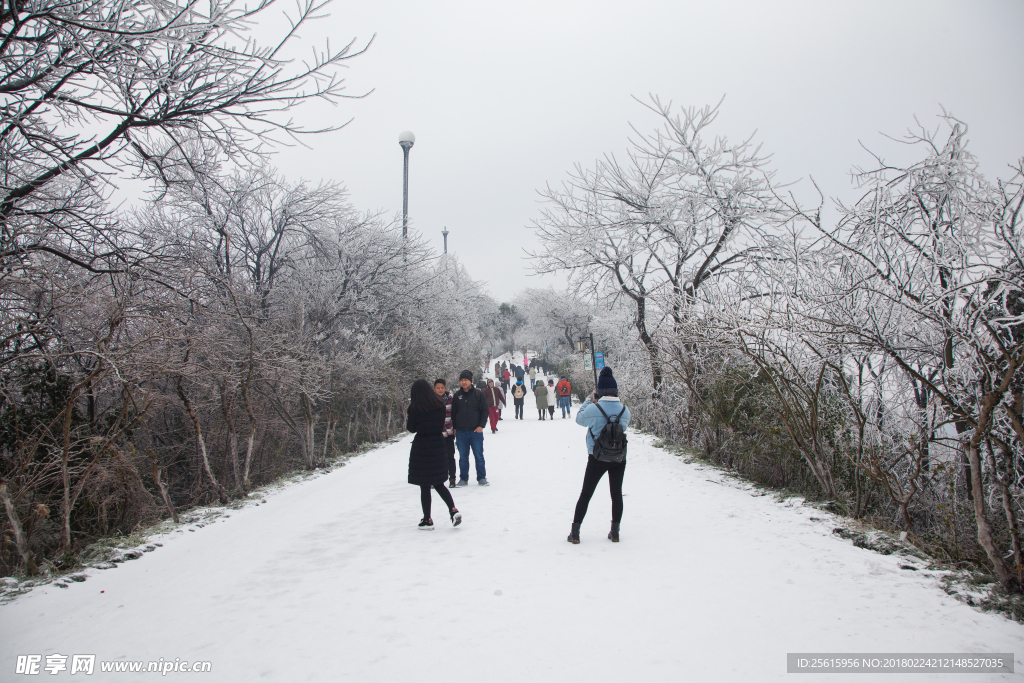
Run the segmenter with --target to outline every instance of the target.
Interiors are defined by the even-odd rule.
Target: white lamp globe
[[[407,144],[411,146],[415,143],[415,135],[410,131],[403,131],[399,136],[399,144]]]

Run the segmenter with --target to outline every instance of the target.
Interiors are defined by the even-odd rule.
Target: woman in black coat
[[[433,523],[431,517],[431,488],[436,490],[449,509],[453,527],[461,524],[461,515],[455,506],[452,495],[444,485],[448,478],[448,459],[444,443],[444,429],[446,414],[445,404],[434,392],[427,380],[419,379],[412,384],[410,405],[408,409],[407,430],[415,433],[410,453],[408,472],[408,483],[420,486],[423,517],[418,526],[424,530],[433,530]]]

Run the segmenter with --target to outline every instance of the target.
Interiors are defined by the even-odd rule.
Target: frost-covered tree
[[[858,173],[867,191],[856,204],[842,207],[842,218],[833,228],[824,227],[819,212],[806,212],[791,203],[793,220],[811,228],[818,243],[801,242],[799,234],[778,242],[774,259],[704,293],[702,326],[689,329],[688,336],[749,360],[774,393],[784,427],[826,496],[842,498],[838,477],[848,478],[855,500],[850,511],[862,511],[862,477],[875,481],[898,508],[900,520],[909,531],[916,527],[910,508],[922,494],[934,501],[946,495],[936,479],[948,472],[956,484],[955,453],[960,453],[979,546],[1005,589],[1019,592],[1024,574],[1019,535],[1022,500],[1017,492],[1024,466],[1019,413],[1024,375],[1024,321],[1020,211],[1024,203],[1020,165],[1009,180],[989,184],[966,148],[964,124],[946,116],[947,131],[913,130],[906,141],[924,150],[923,161],[899,168],[879,160],[877,169]],[[992,506],[1001,508],[997,525]]]
[[[762,252],[766,227],[775,222],[777,205],[766,158],[750,138],[737,143],[721,136],[712,137],[711,128],[718,114],[718,107],[677,110],[653,97],[647,107],[661,119],[661,127],[649,134],[636,130],[625,162],[609,154],[589,168],[577,166],[560,188],[547,187],[542,193],[548,204],[535,226],[542,248],[532,255],[538,273],[568,271],[573,292],[581,297],[623,299],[633,309],[633,325],[648,354],[653,388],[662,386],[664,361],[658,335],[685,320],[696,293],[708,283],[742,267]]]
[[[821,232],[836,245],[859,275],[857,287],[876,304],[867,310],[841,311],[834,324],[899,367],[918,393],[926,410],[933,403],[941,406],[952,425],[968,466],[970,491],[979,542],[999,580],[1010,590],[1021,590],[1024,573],[1017,522],[1021,501],[1010,491],[1019,481],[1021,450],[1018,408],[1024,382],[1024,310],[1020,303],[1024,294],[1024,242],[1020,215],[1024,204],[1024,176],[1019,163],[1010,179],[993,184],[984,179],[966,145],[966,125],[947,115],[948,134],[920,129],[909,133],[907,142],[927,151],[923,161],[900,169],[880,162],[879,169],[860,175],[869,190],[857,204],[847,208],[837,228]],[[999,493],[1012,548],[1009,566],[997,544],[987,505],[993,488]]]
[[[338,50],[317,51],[309,61],[293,62],[291,50],[300,29],[321,13],[324,3],[301,3],[272,43],[263,46],[248,38],[253,20],[266,15],[274,3],[265,1],[250,7],[233,2],[185,0],[156,4],[146,2],[36,0],[5,4],[0,13],[0,160],[0,256],[6,262],[42,251],[94,270],[125,269],[123,250],[130,246],[116,239],[117,223],[109,219],[105,201],[118,175],[139,164],[162,170],[167,152],[196,138],[236,156],[253,153],[276,133],[293,136],[305,132],[294,120],[294,106],[313,98],[336,101],[345,95],[338,73],[344,62],[359,53],[351,42]]]

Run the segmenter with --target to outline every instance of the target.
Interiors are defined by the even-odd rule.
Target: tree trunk
[[[649,361],[651,369],[654,392],[656,393],[660,391],[663,380],[663,373],[660,362],[658,349],[653,339],[648,332],[646,328],[646,313],[645,306],[642,302],[637,302],[637,317],[635,326],[638,331],[640,338],[646,349],[649,355]]]
[[[1010,419],[1012,429],[1022,443],[1024,443],[1024,426],[1021,421],[1022,408],[1024,408],[1024,394],[1020,393],[1013,393],[1013,404],[1004,406]]]
[[[970,466],[971,474],[973,501],[979,544],[985,552],[996,575],[1002,585],[1010,592],[1017,592],[1014,585],[1016,581],[1007,568],[994,542],[991,525],[987,517],[981,474],[981,463],[977,445],[973,439],[965,445],[965,452]]]
[[[1022,553],[1017,521],[1013,505],[1013,501],[1006,478],[997,467],[992,443],[987,443],[987,459],[993,474],[993,480],[1000,493],[1003,505],[1003,509],[1011,538],[1013,557],[1013,567],[1017,582],[1021,582],[1024,577],[1024,561],[1022,561]],[[1007,464],[1012,463],[1013,454],[1007,444],[1000,442],[1001,447]]]
[[[315,469],[317,465],[315,445],[315,426],[312,420],[307,423],[306,430],[306,451],[307,467],[310,469]]]
[[[98,372],[98,368],[92,375],[77,386],[70,394],[64,409],[64,417],[62,428],[61,470],[62,492],[61,519],[61,550],[66,553],[71,551],[70,516],[72,508],[70,473],[70,434],[75,404],[79,398],[80,392]]]
[[[239,496],[243,495],[243,487],[238,455],[238,441],[232,414],[234,396],[229,397],[222,386],[220,393],[221,393],[221,403],[228,434],[228,453],[232,468],[236,492]]]
[[[151,460],[151,474],[155,484],[161,495],[162,499],[174,522],[178,522],[178,516],[169,495],[166,485],[162,480],[158,459],[155,453],[151,450],[147,448],[147,453]]]
[[[1020,344],[1011,354],[1007,354],[1008,365],[999,384],[991,391],[982,396],[974,434],[964,447],[970,466],[973,498],[979,542],[986,553],[998,578],[1008,593],[1018,593],[1022,591],[1022,585],[1016,574],[1008,570],[993,540],[991,526],[985,511],[984,493],[979,450],[981,444],[988,434],[992,420],[992,413],[1001,402],[1020,366],[1024,349],[1024,344]],[[998,479],[998,473],[993,471],[993,477]]]
[[[249,433],[247,439],[246,453],[244,461],[243,475],[242,479],[244,492],[246,495],[251,488],[250,473],[254,444],[254,439],[256,431],[256,422],[249,398],[248,389],[248,379],[242,385],[242,396],[249,424]]]
[[[8,491],[8,487],[6,483],[0,483],[0,500],[2,500],[8,517],[14,532],[16,546],[25,566],[26,575],[35,575],[37,571],[34,557],[29,547],[27,539],[23,531],[17,511]]]
[[[196,439],[197,449],[201,457],[204,469],[210,481],[218,492],[219,501],[225,505],[228,501],[228,497],[224,488],[217,480],[212,471],[210,464],[200,421],[195,411],[191,402],[186,395],[183,389],[182,383],[182,379],[179,375],[176,386],[177,392],[193,424],[196,434]]]
[[[322,453],[322,462],[327,462],[327,457],[328,443],[333,441],[333,433],[335,426],[338,423],[334,420],[328,420],[325,432]]]
[[[303,454],[306,468],[310,470],[315,467],[315,445],[314,436],[315,418],[313,414],[312,404],[308,396],[303,391],[299,397],[303,422],[302,439]]]

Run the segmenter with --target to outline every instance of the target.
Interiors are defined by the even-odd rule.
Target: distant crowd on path
[[[412,383],[406,428],[415,434],[410,451],[407,482],[420,487],[423,516],[419,524],[420,529],[433,530],[431,514],[431,490],[436,491],[448,508],[453,527],[461,524],[462,517],[449,490],[469,485],[469,451],[473,452],[477,484],[488,487],[483,448],[485,427],[489,425],[493,435],[497,432],[502,410],[507,404],[507,395],[511,393],[517,419],[523,419],[523,406],[526,393],[525,379],[528,373],[538,409],[538,420],[554,419],[555,407],[561,408],[563,419],[571,416],[571,383],[563,376],[556,385],[553,378],[537,380],[537,365],[525,367],[495,362],[493,379],[487,379],[484,388],[474,386],[472,371],[464,370],[459,377],[459,388],[451,393],[444,378],[435,379],[433,387],[423,378]],[[612,520],[608,538],[617,543],[623,509],[622,486],[626,462],[627,440],[625,435],[631,416],[627,407],[619,401],[617,383],[610,368],[606,367],[600,373],[595,391],[587,397],[577,412],[576,423],[586,427],[587,462],[582,489],[576,505],[568,542],[580,544],[580,529],[591,499],[601,478],[607,473],[612,506]],[[455,459],[456,449],[459,453],[458,470]]]

